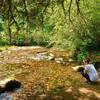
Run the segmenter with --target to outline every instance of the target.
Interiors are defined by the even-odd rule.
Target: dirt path
[[[73,71],[71,67],[76,65],[76,63],[73,63],[68,61],[68,57],[69,55],[65,52],[52,50],[41,47],[13,47],[0,53],[0,78],[1,80],[8,77],[14,77],[20,81],[23,85],[23,87],[22,91],[18,94],[14,94],[14,100],[100,100],[100,84],[90,85],[83,82],[85,81],[80,74]]]

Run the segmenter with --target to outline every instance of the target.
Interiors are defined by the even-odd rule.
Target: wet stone
[[[54,59],[54,55],[52,54],[43,53],[40,53],[36,54],[33,56],[27,58],[29,58],[37,61],[46,60],[53,60]]]

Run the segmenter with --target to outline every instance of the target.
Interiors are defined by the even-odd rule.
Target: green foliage
[[[13,42],[10,44],[23,45],[37,45],[46,46],[50,43],[55,42],[54,46],[61,49],[68,50],[72,51],[73,55],[75,55],[78,60],[81,61],[87,54],[87,50],[93,49],[96,48],[98,49],[100,45],[100,21],[99,23],[100,18],[100,14],[99,9],[100,9],[99,4],[99,0],[86,0],[88,1],[80,0],[74,0],[71,4],[71,0],[54,0],[50,2],[48,1],[50,0],[28,0],[24,0],[28,2],[26,2],[18,0],[12,0],[12,2],[8,1],[8,3],[4,2],[5,6],[1,7],[0,15],[0,32],[2,31],[1,36],[0,38],[4,37],[3,41]]]
[[[79,50],[81,51],[77,53],[79,54],[76,55],[78,61],[82,63],[83,59],[87,57],[88,57],[88,51],[86,50],[87,49],[82,47],[81,49],[83,50]]]
[[[23,34],[19,34],[17,38],[16,43],[18,46],[22,46],[25,45],[25,36]]]
[[[0,44],[0,52],[1,52],[8,49],[10,47],[7,45],[3,46],[5,45],[1,46]]]
[[[0,17],[0,32],[4,30],[3,27],[2,22],[3,24],[3,19],[1,15]]]
[[[0,46],[3,46],[8,45],[8,41],[1,39],[0,40]]]
[[[34,31],[34,32],[31,37],[31,45],[36,45],[45,46],[49,44],[50,40],[50,34],[40,31]],[[36,34],[35,35],[35,33],[36,33]]]
[[[0,25],[0,32],[4,30],[3,29],[1,22]]]

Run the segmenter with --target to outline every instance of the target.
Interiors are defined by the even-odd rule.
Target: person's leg
[[[91,81],[88,74],[81,73],[83,77],[87,79],[87,81],[91,82]]]
[[[89,75],[84,73],[84,70],[81,70],[80,72],[83,77],[87,79],[87,81],[91,82],[90,77],[89,79]]]

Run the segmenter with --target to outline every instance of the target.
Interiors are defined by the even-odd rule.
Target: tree
[[[82,0],[0,0],[0,13],[1,17],[0,17],[3,21],[4,22],[0,24],[4,30],[4,32],[1,32],[3,35],[5,31],[5,39],[6,37],[7,41],[9,36],[9,42],[10,44],[21,45],[27,45],[36,44],[40,45],[42,44],[46,45],[50,43],[51,44],[53,43],[54,46],[66,49],[69,49],[73,51],[74,53],[78,51],[77,50],[89,47],[89,46],[98,44],[99,45],[99,40],[100,35],[99,34],[99,30],[98,26],[100,25],[99,21],[98,23],[99,17],[98,12],[95,10],[99,10],[99,6],[97,6],[98,2],[98,0],[91,0],[93,1],[87,0],[88,1]],[[7,28],[7,29],[3,27],[4,26],[8,27]]]

